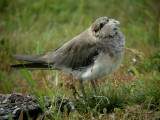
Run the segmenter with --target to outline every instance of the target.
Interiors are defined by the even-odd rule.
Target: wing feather
[[[57,68],[58,69],[65,67],[74,69],[78,69],[84,67],[89,66],[93,64],[95,59],[99,54],[102,49],[103,48],[100,48],[98,42],[91,39],[93,37],[86,36],[80,35],[82,36],[79,36],[65,44],[61,47],[55,51],[54,51],[50,53],[46,54],[46,56],[44,56],[46,62],[47,60],[51,65],[51,63],[53,64],[53,68]]]

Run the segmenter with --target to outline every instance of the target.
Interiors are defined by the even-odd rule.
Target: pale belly
[[[120,54],[119,54],[115,57],[111,57],[108,55],[101,54],[97,60],[96,60],[94,65],[91,67],[87,69],[87,71],[82,74],[81,73],[81,78],[84,79],[93,80],[105,77],[107,75],[109,75],[116,71],[119,67],[122,61],[123,57],[123,53],[122,53]]]

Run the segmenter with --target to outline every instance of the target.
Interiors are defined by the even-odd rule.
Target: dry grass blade
[[[134,54],[140,58],[143,59],[144,53],[143,52],[139,52],[139,51],[135,49],[129,48],[126,47],[125,49],[130,52]]]

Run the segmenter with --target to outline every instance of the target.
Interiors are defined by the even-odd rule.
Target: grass
[[[79,0],[76,2],[73,0],[50,0],[46,1],[20,0],[11,1],[7,0],[1,0],[0,3],[0,77],[0,93],[3,94],[17,92],[28,94],[31,93],[40,99],[39,102],[45,114],[45,109],[42,97],[45,95],[51,97],[72,98],[74,99],[71,87],[73,84],[79,92],[78,81],[58,71],[31,71],[10,69],[9,66],[18,62],[11,57],[14,53],[33,54],[39,54],[51,51],[79,34],[91,25],[96,18],[103,16],[116,19],[120,21],[120,28],[126,38],[126,47],[135,49],[141,53],[126,50],[124,59],[122,65],[116,73],[98,81],[98,96],[105,96],[105,97],[93,99],[94,93],[89,81],[85,81],[85,88],[87,91],[87,101],[80,100],[79,102],[74,101],[77,107],[75,111],[69,114],[60,114],[51,115],[52,119],[79,119],[77,118],[87,119],[159,119],[160,113],[160,92],[159,88],[160,84],[160,51],[159,47],[160,45],[158,29],[159,9],[158,7],[159,1],[153,0],[154,1],[146,0],[142,1],[132,0],[122,0],[124,1],[110,0],[106,1],[98,0],[93,1],[91,0]],[[131,61],[134,58],[136,62]],[[104,98],[107,96],[108,100]]]

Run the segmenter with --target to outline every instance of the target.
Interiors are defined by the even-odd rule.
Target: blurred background
[[[17,80],[21,80],[23,77],[15,70],[10,70],[9,66],[18,62],[14,60],[11,56],[16,53],[29,54],[39,54],[47,52],[52,50],[59,46],[63,45],[67,41],[79,34],[89,27],[98,18],[104,16],[115,19],[120,21],[120,28],[126,38],[126,47],[133,48],[144,53],[148,57],[155,53],[156,55],[156,59],[151,66],[157,67],[159,63],[158,59],[160,54],[159,51],[160,41],[158,35],[159,6],[160,2],[157,0],[124,0],[120,1],[114,0],[76,0],[78,1],[70,0],[13,0],[15,1],[7,0],[1,0],[0,3],[0,71],[1,79],[0,83],[1,85],[0,89],[1,93],[13,92],[15,87],[13,87],[18,85]],[[145,70],[151,70],[152,68],[148,68],[148,61],[142,61],[147,64],[143,65]],[[123,60],[128,61],[129,55]],[[5,84],[6,82],[6,87],[1,87]],[[12,88],[5,88],[9,86]]]

